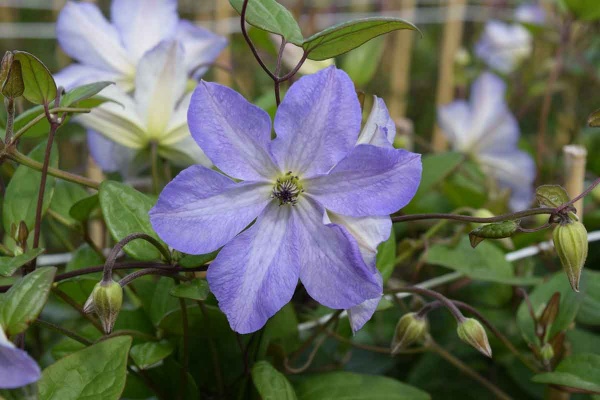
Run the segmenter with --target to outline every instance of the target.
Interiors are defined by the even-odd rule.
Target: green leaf
[[[65,272],[73,271],[85,268],[92,266],[98,266],[104,264],[105,260],[91,247],[86,243],[80,246],[74,253],[72,259],[67,263],[65,268]],[[91,274],[85,274],[88,276]]]
[[[581,283],[584,288],[584,296],[579,310],[577,314],[577,321],[583,324],[593,326],[600,326],[600,272],[591,270],[583,270],[583,276],[581,279]]]
[[[533,277],[518,277],[514,275],[514,271],[512,265],[505,258],[505,254],[491,243],[483,242],[476,249],[471,248],[470,242],[468,237],[462,237],[458,245],[454,246],[440,244],[436,244],[430,247],[426,254],[426,261],[431,264],[443,266],[461,272],[474,279],[485,281],[501,283],[512,285],[528,285],[539,283],[541,279]]]
[[[99,206],[99,198],[98,193],[80,200],[73,204],[69,212],[70,217],[80,222],[84,222],[88,220],[92,214]]]
[[[23,96],[29,101],[35,104],[48,104],[56,98],[57,92],[56,84],[48,68],[37,58],[31,54],[20,51],[14,51],[14,59],[20,61],[23,80],[25,85],[25,89]]]
[[[597,0],[563,0],[563,1],[570,11],[578,18],[583,20],[594,21],[600,19],[600,8],[598,4]]]
[[[158,281],[137,279],[135,283],[135,289],[141,301],[142,306],[146,312],[153,324],[158,325],[167,313],[180,308],[178,300],[169,294],[175,285],[171,278],[161,277]]]
[[[84,198],[88,197],[88,192],[78,184],[61,180],[57,180],[55,187],[55,191],[49,208],[54,211],[62,217],[67,224],[74,225],[79,222],[70,215],[70,210],[73,205]]]
[[[296,393],[299,400],[349,399],[356,400],[426,400],[431,398],[426,392],[409,385],[387,377],[346,372],[332,372],[322,374],[314,375],[304,379],[295,385]]]
[[[541,207],[549,207],[554,208],[566,203],[570,200],[568,195],[565,189],[558,185],[542,185],[537,188],[535,193],[537,201]]]
[[[380,60],[383,53],[385,41],[381,38],[366,43],[344,56],[341,63],[341,67],[350,77],[355,84],[360,87],[368,84],[372,79],[380,64]]]
[[[34,259],[44,252],[46,250],[38,248],[29,250],[22,254],[18,255],[14,257],[0,257],[0,276],[7,277],[13,275],[16,270],[20,267],[26,264]]]
[[[588,125],[591,127],[600,127],[600,109],[599,109],[590,114],[590,115],[588,118]]]
[[[554,293],[560,293],[559,313],[548,331],[548,337],[551,338],[556,334],[567,329],[574,319],[579,309],[584,296],[584,286],[580,293],[574,292],[571,288],[569,283],[562,272],[555,274],[551,279],[535,288],[528,296],[537,317],[539,317]],[[520,304],[517,314],[517,324],[524,338],[531,344],[537,344],[538,340],[534,331],[534,323],[531,318],[526,302],[524,301]]]
[[[215,259],[218,253],[218,250],[207,254],[197,255],[186,255],[178,261],[180,265],[185,268],[192,268],[201,266]]]
[[[600,355],[593,354],[580,353],[568,357],[562,361],[554,371],[535,375],[532,379],[534,382],[562,386],[600,394]]]
[[[250,0],[248,3],[245,17],[247,22],[252,25],[263,30],[280,35],[288,42],[298,45],[302,45],[303,37],[299,26],[290,11],[274,0]],[[244,0],[230,0],[230,3],[237,12],[241,14],[243,4]]]
[[[114,239],[119,241],[129,235],[142,232],[151,236],[161,243],[163,243],[158,237],[151,226],[148,213],[154,204],[154,201],[147,196],[127,185],[112,181],[105,181],[100,185],[99,196],[99,201],[107,227]],[[160,258],[161,254],[154,246],[147,242],[142,240],[135,240],[125,246],[124,251],[133,258],[140,260],[155,260]]]
[[[38,384],[40,400],[74,400],[89,399],[118,400],[125,386],[127,360],[132,341],[131,337],[121,336],[106,340],[70,355],[51,365],[43,371],[42,376]]]
[[[296,400],[297,398],[292,386],[285,376],[274,368],[273,366],[266,361],[262,360],[254,364],[251,373],[254,384],[262,399],[265,400]]]
[[[422,157],[422,175],[419,187],[413,199],[402,211],[409,214],[418,212],[420,203],[423,198],[432,192],[433,188],[454,172],[459,165],[464,161],[465,157],[462,153],[450,152],[445,153],[428,155]]]
[[[308,58],[312,60],[323,60],[335,57],[345,53],[360,46],[366,42],[378,36],[397,30],[408,29],[418,31],[416,27],[408,22],[398,18],[375,17],[371,18],[359,19],[342,23],[328,28],[307,38],[301,46],[309,53]]]
[[[17,169],[10,181],[6,189],[3,212],[3,227],[6,232],[10,232],[11,223],[18,225],[22,219],[31,231],[34,226],[37,201],[41,178],[41,172],[30,168],[24,165],[20,165]],[[47,178],[42,209],[42,216],[47,211],[50,205],[54,191],[55,182],[55,178],[48,175]],[[46,144],[46,140],[37,146],[29,153],[29,157],[39,162],[43,162]],[[56,146],[53,146],[50,159],[50,167],[58,167],[58,152]]]
[[[396,252],[397,246],[395,234],[394,229],[392,228],[390,236],[388,240],[380,244],[378,248],[376,264],[377,269],[379,270],[383,278],[383,281],[386,282],[389,278],[393,272],[396,264]]]
[[[206,300],[210,292],[208,284],[206,280],[198,278],[191,281],[182,283],[173,287],[170,291],[170,294],[175,297],[194,300],[202,301]]]
[[[27,275],[16,283],[5,293],[0,298],[0,325],[5,328],[6,333],[10,336],[23,332],[38,316],[45,305],[51,288],[56,271],[55,267],[42,267]]]
[[[131,348],[131,356],[138,367],[142,369],[148,369],[166,358],[174,352],[174,347],[168,341],[164,340],[160,342],[148,342],[136,345]]]
[[[97,82],[93,83],[84,85],[74,88],[63,95],[59,104],[63,107],[68,107],[75,104],[79,102],[90,98],[96,95],[102,90],[114,82]]]

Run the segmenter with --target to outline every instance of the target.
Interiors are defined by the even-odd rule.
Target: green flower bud
[[[562,266],[574,291],[579,292],[579,283],[581,272],[586,260],[588,251],[587,230],[581,222],[575,221],[560,224],[553,230],[553,240],[556,251],[561,261]]]
[[[551,344],[550,343],[546,343],[540,350],[540,356],[542,360],[545,364],[549,364],[552,360],[554,357],[554,350]]]
[[[492,353],[485,330],[478,320],[471,318],[466,318],[464,321],[460,322],[457,328],[457,333],[460,339],[473,347],[486,356],[491,357]]]
[[[1,92],[5,97],[13,98],[21,96],[25,90],[20,61],[14,60],[14,56],[12,52],[6,52],[0,64],[0,86]]]
[[[503,222],[487,224],[473,230],[469,234],[471,246],[474,248],[485,239],[499,239],[511,237],[518,229],[519,226],[518,221],[503,221]]]
[[[391,354],[395,355],[399,353],[399,351],[418,341],[422,340],[427,332],[428,328],[428,324],[426,319],[417,315],[416,313],[407,313],[401,317],[396,326],[395,333],[391,346]]]
[[[87,313],[95,312],[99,318],[106,334],[111,332],[121,308],[123,297],[123,290],[119,283],[114,281],[106,282],[100,281],[94,288],[90,296],[84,305],[83,311]]]

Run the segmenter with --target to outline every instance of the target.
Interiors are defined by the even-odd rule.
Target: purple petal
[[[374,99],[372,108],[368,118],[358,138],[357,144],[371,144],[376,146],[387,147],[391,148],[396,135],[396,127],[395,123],[389,114],[388,110],[383,99],[373,95]]]
[[[357,140],[361,122],[361,110],[352,81],[346,73],[334,67],[330,67],[315,74],[302,77],[290,88],[277,112],[274,124],[277,137],[272,144],[272,151],[282,170],[287,171],[306,177],[310,177],[327,172],[352,149]]]
[[[389,238],[391,233],[392,225],[391,219],[388,215],[384,216],[366,217],[352,217],[334,213],[328,211],[328,216],[332,222],[342,226],[352,235],[357,242],[363,259],[367,265],[375,267],[377,250],[378,246]]]
[[[58,41],[65,52],[70,56],[83,64],[109,71],[114,71],[125,75],[134,73],[134,67],[121,43],[117,31],[104,17],[96,5],[88,3],[82,3],[69,1],[61,11],[58,17],[56,28]]]
[[[93,130],[88,130],[87,135],[87,141],[89,150],[94,160],[104,172],[120,172],[123,177],[128,177],[133,175],[133,162],[136,156],[137,151],[128,147],[123,146],[107,138],[103,135]]]
[[[256,218],[270,200],[271,186],[265,183],[255,182],[236,183],[224,175],[197,164],[186,169],[167,185],[160,195],[157,203],[150,211],[150,221],[157,234],[170,246],[180,251],[190,254],[204,254],[216,250],[228,242]]]
[[[188,113],[188,122],[192,136],[215,165],[225,173],[233,177],[244,180],[257,180],[272,179],[277,176],[279,172],[271,157],[268,148],[270,141],[271,124],[268,114],[258,107],[251,104],[235,91],[222,85],[202,81],[194,91]]]
[[[381,278],[377,278],[376,270],[366,265],[362,258],[357,243],[344,227],[332,223],[324,224],[324,209],[312,199],[305,197],[300,200],[295,207],[297,226],[296,224],[300,264],[300,278],[310,296],[320,303],[328,307],[336,309],[346,309],[357,305],[368,299],[374,298],[382,294],[382,285]]]
[[[342,214],[356,217],[382,215],[388,215],[397,211],[406,205],[412,199],[420,183],[422,166],[419,154],[413,153],[399,149],[392,149],[367,145],[358,145],[352,152],[337,165],[333,169],[329,174],[314,178],[306,181],[305,190],[314,197],[329,210]]]
[[[139,63],[135,81],[135,98],[138,114],[145,124],[149,135],[161,141],[167,131],[166,129],[176,108],[177,103],[184,93],[187,80],[185,66],[183,59],[183,47],[176,41],[171,40],[162,42],[151,50],[144,54]]]
[[[209,68],[209,64],[213,63],[221,52],[227,45],[227,39],[189,21],[181,20],[178,25],[176,36],[179,41],[183,44],[185,51],[185,62],[188,73],[192,73],[195,79],[199,79]]]
[[[363,327],[365,323],[369,321],[372,317],[375,312],[380,301],[382,297],[378,297],[371,299],[367,300],[360,304],[347,310],[350,324],[353,333],[355,333]]]
[[[261,328],[266,322],[273,315],[291,299],[298,281],[299,272],[298,261],[298,245],[293,236],[295,231],[291,206],[280,206],[274,200],[267,206],[254,225],[239,235],[223,248],[209,268],[207,277],[211,290],[219,301],[219,307],[227,316],[232,329],[242,334],[253,332]]]
[[[178,21],[177,6],[177,0],[113,0],[111,7],[111,18],[120,35],[123,45],[133,60],[138,60],[148,51],[154,47],[163,40],[172,38],[175,33]]]
[[[41,372],[39,367],[35,360],[30,357],[26,352],[9,344],[0,343],[0,389],[12,389],[21,387],[30,384],[39,380],[41,376]]]
[[[120,80],[121,75],[113,71],[105,70],[80,64],[71,64],[53,75],[57,86],[61,86],[68,91],[78,86],[95,82],[104,81],[116,82]]]

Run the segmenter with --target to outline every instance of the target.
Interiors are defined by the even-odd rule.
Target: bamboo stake
[[[436,106],[440,106],[450,103],[454,98],[454,57],[461,43],[463,30],[463,23],[465,12],[465,0],[449,0],[448,4],[447,19],[444,27],[442,49],[440,60],[438,77],[436,101]],[[434,129],[432,140],[432,147],[435,152],[442,152],[446,150],[448,145],[446,138],[437,123]]]
[[[585,176],[587,152],[585,147],[578,145],[568,145],[563,147],[565,175],[565,187],[570,198],[573,198],[582,193],[585,188]],[[577,215],[581,220],[583,217],[583,199],[579,199],[574,205],[577,210]]]
[[[228,1],[220,0],[215,0],[215,19],[216,23],[215,32],[228,38],[229,42],[231,43],[231,35],[229,35],[228,22],[229,18],[234,16],[232,8]],[[227,71],[220,68],[214,68],[215,81],[226,86],[232,86],[233,83],[231,74]],[[215,63],[231,69],[232,61],[231,44],[221,52]]]

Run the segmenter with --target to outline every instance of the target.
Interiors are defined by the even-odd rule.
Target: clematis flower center
[[[292,206],[296,204],[299,196],[304,190],[301,184],[298,176],[293,175],[292,171],[288,171],[284,176],[277,178],[277,179],[272,191],[271,198],[276,198],[279,200],[280,206],[286,204],[291,204]]]

